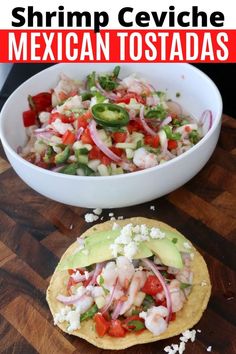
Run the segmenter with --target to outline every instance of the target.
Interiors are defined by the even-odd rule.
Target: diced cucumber
[[[133,143],[129,142],[131,143],[126,142],[128,143],[116,143],[116,145],[114,145],[118,148],[125,149],[136,149],[137,143],[135,142]]]
[[[97,168],[98,171],[101,176],[109,176],[109,172],[107,166],[103,164],[100,164]]]
[[[127,159],[132,159],[134,155],[134,150],[129,148],[128,148],[126,149],[125,150]]]
[[[98,168],[98,167],[101,163],[101,161],[97,159],[93,159],[95,160],[90,160],[87,165],[88,165],[88,167],[92,169],[92,170],[96,172]]]
[[[95,302],[99,310],[100,309],[105,305],[105,301],[106,302],[104,297],[103,296],[99,296],[95,298]]]
[[[88,164],[88,155],[80,154],[82,155],[78,155],[77,159],[79,160],[77,161],[83,164]]]
[[[122,174],[124,173],[124,170],[120,167],[115,168],[117,169],[112,170],[112,173],[113,175]]]

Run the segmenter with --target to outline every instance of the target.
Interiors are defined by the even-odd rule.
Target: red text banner
[[[0,62],[16,62],[20,63],[27,62],[43,62],[47,63],[54,62],[153,62],[202,62],[211,63],[236,62],[236,30],[162,30],[103,30],[96,34],[91,30],[41,30],[0,30]]]

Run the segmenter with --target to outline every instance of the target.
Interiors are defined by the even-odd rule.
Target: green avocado
[[[177,231],[171,231],[164,228],[160,228],[161,231],[165,233],[166,237],[172,242],[179,251],[180,252],[191,253],[192,251],[192,250],[185,247],[184,246],[185,243],[188,242],[185,237],[176,230]]]
[[[120,229],[116,230],[112,230],[96,232],[84,238],[85,242],[84,241],[85,248],[74,254],[68,257],[59,263],[58,269],[61,270],[83,267],[109,260],[114,258],[112,254],[111,244],[113,244],[115,239],[120,235]],[[153,253],[157,255],[165,265],[180,268],[183,266],[182,259],[180,253],[182,250],[186,251],[182,243],[186,242],[184,237],[179,234],[164,229],[160,231],[166,232],[166,238],[162,239],[154,239],[149,241],[143,242],[138,245],[138,251],[134,258],[134,259],[138,259],[151,257]]]
[[[174,243],[167,238],[162,238],[164,239],[154,239],[150,241],[146,242],[147,247],[150,248],[151,251],[158,256],[163,263],[164,265],[173,267],[178,268],[182,268],[183,264],[182,259],[180,253]]]

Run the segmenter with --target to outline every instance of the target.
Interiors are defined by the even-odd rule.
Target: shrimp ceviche
[[[62,74],[57,86],[49,92],[41,92],[34,96],[28,96],[30,109],[23,113],[23,122],[29,138],[26,146],[18,148],[20,155],[30,162],[43,168],[65,174],[87,176],[104,176],[120,174],[137,171],[156,166],[174,158],[188,150],[202,138],[211,125],[211,112],[206,112],[203,120],[196,121],[192,116],[185,114],[181,106],[175,102],[167,99],[165,92],[157,91],[149,82],[132,74],[122,79],[119,78],[120,67],[116,66],[112,73],[99,73],[93,72],[83,81],[72,79]]]
[[[79,336],[100,347],[120,349],[133,345],[170,337],[192,327],[200,318],[207,304],[210,293],[210,282],[206,264],[200,255],[186,238],[176,230],[163,223],[153,220],[142,218],[133,218],[115,222],[109,221],[89,230],[73,244],[68,249],[59,263],[51,279],[47,294],[47,300],[54,319],[54,323],[67,333]],[[203,281],[205,286],[200,286]]]

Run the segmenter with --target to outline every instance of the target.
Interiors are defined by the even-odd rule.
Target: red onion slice
[[[211,129],[213,121],[212,111],[210,110],[205,110],[202,114],[199,120],[199,122],[202,126],[202,129],[203,135],[207,135],[205,134]]]
[[[69,305],[74,304],[80,300],[80,298],[84,295],[78,294],[73,295],[69,296],[65,296],[60,294],[55,298],[59,301],[66,305]]]
[[[144,113],[144,106],[142,106],[140,110],[140,120],[144,129],[148,134],[152,136],[156,136],[157,135],[155,131],[149,127],[145,120]]]
[[[168,313],[168,315],[166,319],[167,323],[171,320],[170,319],[172,312],[172,306],[170,293],[167,285],[162,275],[159,271],[157,267],[153,262],[148,259],[142,259],[143,263],[149,268],[151,269],[156,276],[160,282],[163,288],[165,294],[167,307]]]
[[[80,127],[77,132],[76,137],[77,142],[79,139],[80,141],[80,138],[84,131],[84,128],[82,127]]]
[[[113,301],[115,293],[115,291],[117,287],[118,281],[118,277],[117,277],[114,285],[111,292],[106,305],[104,305],[101,309],[101,313],[104,314],[110,307]]]
[[[92,119],[89,124],[89,128],[91,136],[92,139],[99,149],[108,157],[112,160],[118,163],[122,161],[121,158],[114,153],[103,143],[98,134],[96,127],[96,122]]]
[[[171,116],[167,116],[161,123],[159,127],[160,128],[167,125],[172,121],[172,117]]]
[[[93,276],[91,280],[88,285],[94,285],[96,282],[96,280],[98,276],[101,272],[104,266],[105,266],[105,262],[100,263],[96,264],[95,270],[94,271]]]
[[[115,320],[119,317],[121,309],[122,309],[123,301],[119,300],[116,305],[111,317],[112,317],[113,320]]]

